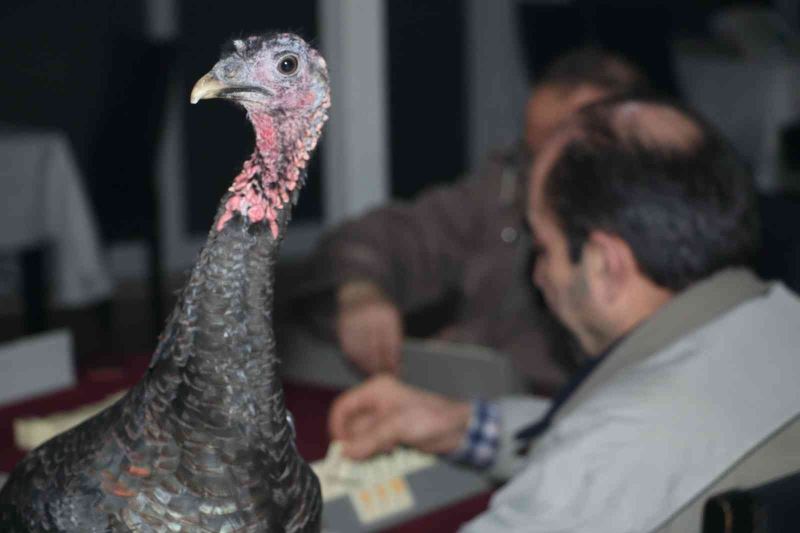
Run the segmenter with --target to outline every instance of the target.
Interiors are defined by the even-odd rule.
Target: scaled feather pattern
[[[293,34],[269,34],[233,41],[231,48],[193,88],[191,102],[212,98],[228,99],[243,107],[255,130],[255,149],[222,199],[206,243],[166,325],[146,375],[120,401],[89,420],[41,445],[18,464],[0,493],[0,527],[1,531],[128,532],[312,532],[320,530],[321,500],[318,480],[296,450],[278,375],[272,319],[274,268],[280,243],[305,176],[306,163],[319,138],[330,103],[327,69],[324,59],[301,39]]]

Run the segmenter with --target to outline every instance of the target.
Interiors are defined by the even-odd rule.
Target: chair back
[[[800,415],[796,415],[793,419],[766,438],[677,511],[665,522],[655,529],[652,533],[681,533],[701,531],[702,520],[704,505],[710,496],[735,489],[754,487],[778,478],[792,472],[800,471]],[[791,531],[800,531],[799,527]]]
[[[716,495],[706,502],[703,513],[703,533],[795,533],[800,530],[800,513],[798,509],[800,501],[800,471],[748,490],[735,490]]]

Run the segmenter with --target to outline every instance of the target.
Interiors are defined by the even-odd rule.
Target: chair
[[[762,248],[758,258],[757,269],[759,274],[766,279],[779,279],[796,292],[800,293],[800,196],[787,193],[781,194],[765,195],[759,196],[759,206],[761,218],[761,226]]]
[[[737,490],[741,487],[751,487],[758,486],[791,473],[800,471],[800,413],[759,443],[716,479],[703,488],[671,516],[652,531],[659,533],[683,533],[701,530],[706,503],[712,495]],[[770,493],[777,496],[783,493],[783,486],[775,489],[770,489]],[[742,502],[740,498],[726,500],[740,505]],[[712,531],[737,532],[741,529],[716,530]],[[720,507],[724,507],[725,500],[719,500]],[[760,531],[762,530],[742,529],[742,531]],[[775,529],[774,532],[783,532],[783,529]],[[776,506],[776,516],[780,507]],[[799,527],[790,531],[800,531]],[[774,530],[765,530],[770,533]]]
[[[800,531],[800,471],[749,489],[724,492],[709,499],[704,506],[702,533],[794,533]]]
[[[45,270],[45,251],[44,246],[37,246],[23,251],[19,255],[19,262],[21,266],[22,278],[22,290],[24,303],[23,314],[23,325],[25,334],[29,335],[43,331],[47,328],[47,316],[46,312],[48,295]]]

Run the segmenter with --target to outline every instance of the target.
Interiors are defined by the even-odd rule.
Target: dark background
[[[82,357],[100,354],[150,352],[183,279],[181,272],[166,272],[160,256],[159,205],[154,169],[156,150],[162,129],[169,83],[179,81],[183,132],[184,225],[199,239],[208,231],[218,199],[252,148],[252,133],[240,110],[221,101],[191,107],[187,99],[192,84],[216,62],[223,41],[252,32],[292,30],[317,43],[318,0],[271,2],[260,0],[177,0],[176,36],[167,42],[153,40],[148,33],[145,0],[4,0],[0,5],[0,126],[55,128],[67,133],[79,164],[106,246],[133,240],[144,244],[149,263],[142,278],[118,280],[110,302],[101,302],[96,310],[51,310],[47,326],[69,327],[75,333],[77,353]],[[468,4],[466,0],[385,0],[390,191],[393,198],[408,199],[430,185],[455,181],[464,175],[475,154],[469,154]],[[717,9],[740,1],[580,0],[564,4],[518,0],[515,33],[531,80],[562,51],[591,42],[621,52],[645,71],[662,92],[679,96],[669,47],[676,37],[707,36],[709,15]],[[787,195],[761,196],[764,248],[758,264],[760,275],[781,279],[800,291],[800,199]],[[11,304],[0,316],[0,341],[41,329],[27,318],[43,311],[46,283],[42,274],[23,281],[18,315]],[[324,222],[320,157],[325,148],[325,136],[310,166],[309,180],[294,214],[294,219]],[[800,176],[800,122],[784,131],[784,163]],[[40,254],[34,262],[14,257],[23,272],[42,273],[47,264]],[[746,3],[770,5],[766,0]]]
[[[214,63],[224,40],[259,30],[294,30],[312,41],[318,40],[316,0],[277,2],[186,0],[179,2],[179,27],[176,42],[152,43],[147,38],[142,0],[6,0],[0,7],[0,121],[26,126],[57,127],[68,133],[85,176],[106,242],[135,238],[152,227],[156,206],[152,165],[163,112],[163,101],[170,72],[178,72],[186,89]],[[468,131],[465,70],[466,4],[463,0],[387,1],[388,74],[392,196],[407,199],[429,184],[455,180],[466,171]],[[677,94],[674,71],[670,63],[669,40],[673,35],[703,34],[708,14],[715,8],[736,2],[615,2],[581,1],[564,6],[519,2],[517,31],[531,75],[566,49],[592,41],[623,53],[646,70],[664,92]],[[184,108],[188,228],[199,234],[206,233],[219,197],[251,149],[251,133],[240,112],[223,104],[191,107]],[[322,215],[319,154],[310,168],[309,184],[296,211],[296,219],[319,219]]]

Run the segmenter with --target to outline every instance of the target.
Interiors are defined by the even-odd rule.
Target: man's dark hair
[[[560,56],[545,69],[541,78],[534,80],[541,84],[561,86],[566,88],[573,89],[583,85],[589,85],[606,90],[610,94],[633,93],[644,93],[650,91],[648,80],[639,68],[620,55],[598,47],[588,46],[572,50]]]
[[[659,286],[678,291],[722,268],[750,265],[758,248],[758,220],[754,190],[750,174],[723,138],[700,117],[680,105],[653,99],[621,97],[591,105],[579,112],[571,123],[573,129],[544,182],[544,203],[554,214],[568,241],[571,260],[577,263],[591,230],[601,230],[618,236],[629,244],[641,271]]]

